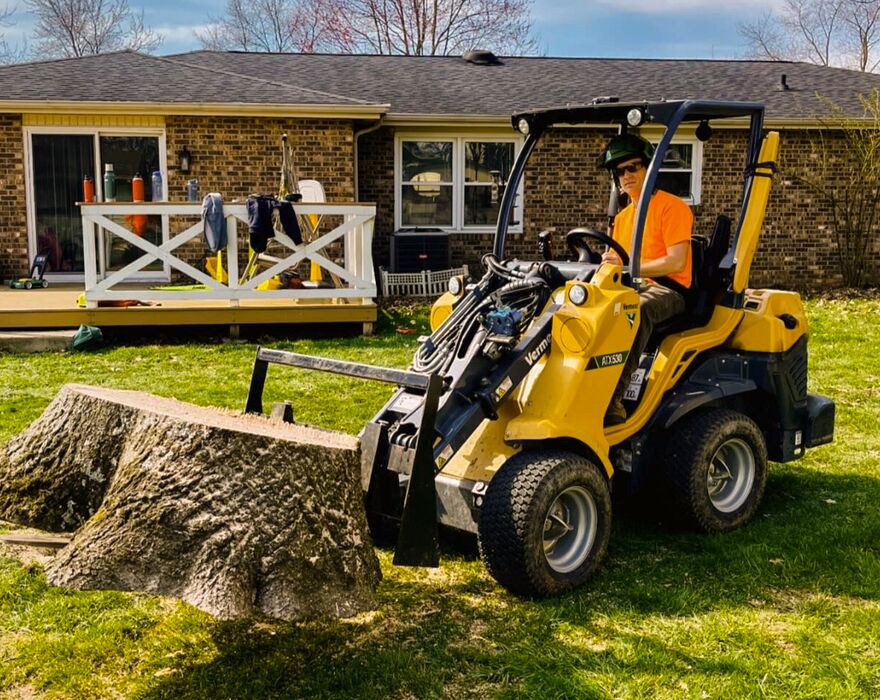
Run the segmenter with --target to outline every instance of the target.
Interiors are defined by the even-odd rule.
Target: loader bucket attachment
[[[433,455],[437,409],[444,379],[436,374],[424,374],[258,347],[245,410],[248,413],[263,413],[262,396],[270,363],[328,372],[389,383],[424,391],[422,418],[419,426],[414,459],[405,495],[398,539],[393,562],[397,565],[435,567],[439,565],[438,527],[437,522],[437,499],[435,479],[437,472]]]

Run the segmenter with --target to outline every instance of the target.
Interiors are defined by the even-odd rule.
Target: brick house
[[[486,62],[444,57],[267,54],[201,51],[160,58],[131,52],[0,67],[0,277],[24,274],[37,251],[49,252],[53,277],[75,281],[82,273],[81,233],[75,200],[81,199],[83,174],[93,177],[100,196],[103,163],[113,163],[120,201],[131,197],[131,178],[140,171],[150,200],[149,173],[160,170],[171,199],[183,199],[187,179],[198,178],[202,192],[220,191],[228,200],[277,189],[280,136],[289,133],[299,177],[322,181],[329,201],[366,201],[378,204],[373,253],[377,264],[391,264],[391,234],[400,229],[429,226],[446,232],[451,264],[475,264],[491,246],[499,192],[521,140],[509,123],[516,110],[587,102],[597,95],[616,95],[623,100],[696,97],[764,102],[767,127],[782,131],[781,165],[752,279],[754,284],[802,288],[839,284],[830,215],[788,173],[816,167],[818,114],[824,110],[817,93],[858,116],[858,95],[880,88],[880,76],[801,63],[690,60],[509,58]],[[562,234],[577,226],[602,227],[609,190],[608,177],[595,164],[609,130],[572,128],[542,141],[527,172],[509,241],[510,254],[533,257],[535,235],[543,229],[554,228],[560,255]],[[737,215],[745,129],[721,128],[705,143],[684,132],[664,165],[664,187],[680,195],[694,208],[698,230],[707,230],[718,213]],[[825,130],[821,148],[841,151],[840,134]],[[877,282],[880,250],[870,251],[871,279]],[[157,216],[147,235],[169,236]]]

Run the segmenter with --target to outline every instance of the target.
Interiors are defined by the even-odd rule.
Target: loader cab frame
[[[516,196],[528,162],[538,142],[546,132],[560,126],[593,125],[617,126],[622,134],[629,129],[648,124],[665,126],[665,131],[648,166],[644,187],[645,192],[653,192],[656,187],[662,162],[678,128],[683,124],[698,123],[697,137],[705,141],[711,136],[711,121],[726,119],[747,120],[749,124],[749,137],[744,168],[744,185],[741,209],[733,235],[731,250],[735,250],[744,219],[762,140],[764,106],[758,103],[694,100],[650,102],[619,102],[614,98],[599,98],[591,105],[523,112],[512,115],[512,127],[527,137],[514,164],[500,205],[493,249],[495,257],[504,260],[507,234]],[[642,242],[650,197],[642,197],[636,211],[632,248],[629,252],[628,283],[638,290],[643,282],[640,269]],[[724,265],[732,267],[735,261],[725,258]]]

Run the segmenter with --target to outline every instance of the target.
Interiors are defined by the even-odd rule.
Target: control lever
[[[549,229],[538,233],[538,253],[542,256],[543,260],[548,261],[552,260],[552,233]]]

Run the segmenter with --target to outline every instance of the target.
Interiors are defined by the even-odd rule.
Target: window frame
[[[395,133],[394,150],[394,224],[395,230],[415,225],[402,223],[403,211],[403,143],[407,141],[422,141],[453,142],[452,221],[452,225],[433,225],[425,224],[419,226],[437,228],[449,233],[494,233],[497,223],[489,225],[465,225],[465,191],[466,153],[465,144],[473,142],[512,143],[514,147],[514,162],[523,144],[523,138],[508,131],[476,131],[458,132],[437,130],[423,131],[406,130]],[[518,189],[513,215],[513,220],[519,223],[510,226],[509,232],[515,234],[523,232],[523,205],[524,189],[522,179]]]
[[[36,213],[35,202],[32,135],[89,136],[93,139],[93,152],[96,171],[93,175],[95,183],[96,198],[100,201],[103,187],[103,168],[100,151],[100,137],[105,136],[133,136],[158,138],[160,169],[164,175],[167,184],[167,145],[165,129],[156,127],[54,126],[25,126],[23,130],[23,149],[24,159],[27,239],[29,260],[33,259],[37,249]],[[135,280],[170,280],[171,271],[168,263],[164,263],[161,271],[140,271],[128,279]],[[58,282],[83,282],[85,273],[74,272],[46,272],[47,279]],[[168,216],[162,215],[162,244],[169,240],[170,232]],[[105,269],[98,269],[99,280],[109,272]],[[104,268],[107,262],[98,259],[99,268]],[[101,229],[99,236],[104,235]]]
[[[670,168],[660,168],[660,173],[667,172],[691,172],[691,196],[679,198],[690,206],[695,206],[701,204],[702,191],[703,142],[697,139],[695,135],[685,135],[675,135],[670,143],[670,147],[677,145],[692,145],[692,162],[690,170]],[[656,147],[662,137],[662,133],[648,133],[643,136]]]

